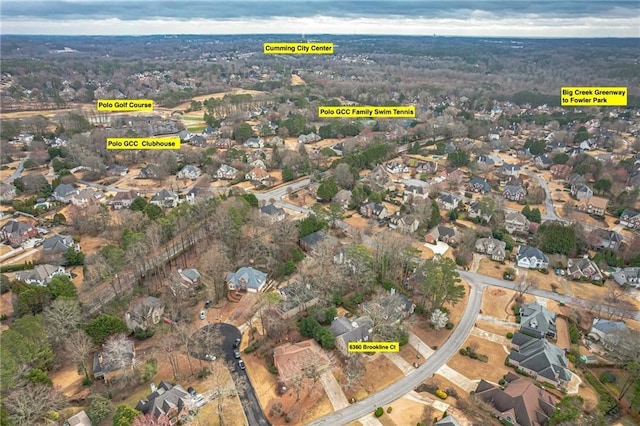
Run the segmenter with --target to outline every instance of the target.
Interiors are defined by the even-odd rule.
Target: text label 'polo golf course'
[[[123,112],[128,111],[153,111],[154,107],[154,101],[146,99],[128,100],[119,100],[105,99],[97,101],[97,110],[100,111]]]

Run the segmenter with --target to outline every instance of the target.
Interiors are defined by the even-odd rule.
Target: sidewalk
[[[333,375],[333,374],[330,370],[324,372],[320,377],[320,381],[323,386],[328,397],[333,407],[333,411],[337,411],[350,405],[349,404],[339,384]]]
[[[471,335],[505,346],[510,346],[510,340],[505,337],[507,336],[501,336],[497,334],[480,329],[481,328],[474,327],[471,331]]]
[[[417,336],[413,333],[409,331],[409,343],[427,360],[435,351],[432,349],[424,342]]]
[[[468,378],[445,364],[445,365],[435,372],[439,374],[452,382],[456,385],[468,392],[474,391],[477,387],[477,382]]]
[[[392,362],[401,370],[404,375],[410,374],[416,370],[414,367],[397,353],[386,352],[388,353],[384,353],[384,356],[388,358]]]

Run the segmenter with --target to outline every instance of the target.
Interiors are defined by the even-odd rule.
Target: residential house
[[[620,248],[622,241],[622,236],[615,231],[601,228],[597,228],[591,231],[587,237],[587,241],[589,242],[590,246],[596,250],[610,250],[616,252]]]
[[[574,173],[573,174],[569,174],[565,180],[566,183],[573,185],[583,184],[587,181],[585,179],[582,175]]]
[[[161,321],[165,308],[165,304],[160,299],[150,296],[141,301],[130,311],[125,314],[125,322],[128,328],[133,331],[137,329],[146,330],[152,326],[157,324]]]
[[[570,191],[571,195],[575,197],[579,200],[581,200],[585,198],[589,198],[593,196],[593,192],[592,189],[587,186],[583,184],[573,184]]]
[[[92,422],[84,410],[83,410],[78,413],[70,417],[64,424],[64,426],[92,426]]]
[[[59,184],[54,190],[52,196],[58,201],[67,204],[71,202],[72,196],[77,194],[78,190],[70,184]]]
[[[582,198],[576,207],[578,211],[585,212],[597,216],[605,216],[606,208],[609,202],[609,200],[605,198],[594,196]]]
[[[500,187],[511,186],[522,186],[523,183],[519,176],[503,175],[499,175],[499,185]]]
[[[178,133],[178,136],[182,142],[188,142],[196,135],[187,130],[183,130]]]
[[[640,267],[630,267],[621,269],[619,268],[614,271],[611,275],[615,282],[624,287],[631,287],[635,288],[640,289]]]
[[[340,189],[333,198],[332,201],[340,205],[343,209],[347,209],[351,202],[352,194],[352,192],[346,189]]]
[[[488,237],[490,238],[483,238],[476,240],[475,248],[478,253],[480,253],[489,255],[492,260],[501,262],[505,260],[506,254],[506,243],[497,239]]]
[[[264,140],[260,137],[251,137],[245,141],[243,145],[248,148],[258,149],[264,147]]]
[[[546,152],[551,152],[555,150],[565,150],[567,145],[563,142],[556,141],[552,141],[548,143],[547,142],[545,149]]]
[[[591,340],[601,344],[603,348],[609,351],[613,351],[614,349],[618,352],[632,352],[634,349],[634,341],[625,323],[621,321],[615,321],[598,318],[594,318],[593,321],[592,326],[587,336]]]
[[[138,191],[132,190],[128,190],[130,191],[117,192],[113,199],[110,202],[113,209],[117,210],[122,209],[129,208],[133,202],[139,195]]]
[[[190,288],[194,288],[200,283],[201,279],[201,275],[197,269],[193,268],[189,268],[187,269],[178,269],[178,274],[182,279],[184,283],[183,287]]]
[[[413,215],[401,215],[399,211],[390,217],[389,224],[389,228],[393,229],[397,229],[401,233],[412,233],[416,231],[420,223],[417,217]]]
[[[54,235],[54,236],[44,239],[43,244],[43,261],[49,264],[56,264],[61,265],[66,262],[66,254],[70,248],[80,252],[80,245],[76,243],[71,236],[65,235]]]
[[[351,355],[348,349],[349,342],[367,342],[372,340],[373,326],[373,322],[370,317],[362,316],[352,320],[342,316],[335,319],[332,323],[330,329],[333,333],[335,337],[335,346],[343,355],[347,357]]]
[[[234,141],[228,138],[219,138],[213,145],[217,148],[226,149],[231,147],[235,145]]]
[[[499,157],[491,155],[478,155],[476,158],[476,162],[481,165],[483,166],[492,167],[496,166],[501,163],[502,163],[502,161]]]
[[[330,146],[330,149],[334,151],[334,153],[338,156],[343,156],[344,148],[344,144],[345,143],[341,142],[334,145]]]
[[[473,177],[467,185],[467,191],[483,194],[488,193],[491,189],[491,185],[483,178],[477,177]]]
[[[164,189],[157,193],[150,199],[149,203],[154,204],[162,208],[172,208],[177,206],[179,198],[175,192]]]
[[[318,134],[311,132],[311,133],[304,135],[304,134],[299,136],[298,139],[298,143],[308,144],[309,143],[313,143],[321,140],[322,139]]]
[[[363,183],[370,188],[373,192],[377,192],[392,191],[396,188],[393,182],[389,177],[385,169],[382,165],[378,165],[368,174],[363,178]]]
[[[48,285],[52,278],[57,275],[62,275],[71,278],[71,274],[67,272],[65,268],[62,266],[47,264],[42,264],[34,267],[33,269],[16,272],[16,279],[30,285],[36,285],[43,286]]]
[[[0,201],[10,201],[14,199],[16,195],[16,188],[13,184],[0,183]]]
[[[295,344],[287,343],[277,346],[273,351],[273,361],[278,373],[279,382],[285,386],[289,387],[293,386],[293,382],[299,377],[301,371],[306,371],[312,367],[317,371],[324,371],[329,369],[330,361],[328,357],[317,342],[313,339],[309,339]]]
[[[503,197],[508,200],[515,201],[519,202],[525,199],[527,193],[525,189],[520,185],[506,185],[503,190]]]
[[[277,292],[280,294],[281,298],[276,307],[276,312],[284,319],[290,318],[298,313],[311,307],[318,303],[320,300],[317,296],[317,292],[314,286],[310,283],[303,283],[293,282],[277,289]]]
[[[322,244],[327,244],[336,246],[339,244],[336,239],[326,232],[322,230],[320,230],[301,238],[299,241],[299,243],[302,249],[307,252],[313,252],[318,247]]]
[[[239,171],[233,167],[230,166],[225,164],[222,164],[216,172],[215,177],[218,179],[232,180],[236,179],[237,175],[238,175]]]
[[[488,223],[491,219],[492,215],[483,211],[479,202],[477,201],[473,201],[468,205],[467,212],[467,219],[478,219],[484,223]]]
[[[582,258],[574,259],[569,259],[568,262],[567,272],[568,276],[575,280],[587,279],[590,281],[599,281],[603,280],[603,276],[596,263],[586,257]]]
[[[447,415],[447,416],[434,423],[435,426],[461,426],[461,424],[457,421],[455,417],[451,415]]]
[[[183,199],[191,204],[195,204],[199,202],[208,200],[214,197],[214,192],[210,188],[206,187],[196,186],[189,190]]]
[[[401,162],[396,160],[395,160],[387,163],[386,163],[385,167],[388,172],[394,174],[409,173],[410,170],[408,166],[407,166]]]
[[[162,175],[162,171],[161,171],[159,166],[152,164],[146,166],[141,169],[140,170],[138,177],[140,179],[159,179]]]
[[[534,157],[533,161],[534,165],[540,169],[549,169],[552,165],[552,161],[545,155],[539,155],[535,157]]]
[[[82,207],[86,207],[89,205],[102,202],[104,199],[104,195],[102,192],[94,190],[93,188],[84,188],[71,195],[70,200],[71,204]]]
[[[455,229],[443,225],[439,225],[434,228],[426,235],[425,240],[429,243],[434,244],[438,241],[441,241],[451,246],[455,246],[459,243],[461,238]]]
[[[203,136],[199,135],[195,135],[190,139],[188,143],[191,145],[199,147],[205,147],[207,145],[207,141]]]
[[[405,295],[397,293],[395,288],[391,288],[391,292],[376,299],[378,301],[370,301],[362,304],[362,311],[368,316],[374,318],[381,318],[388,324],[394,324],[398,323],[413,313],[415,310],[416,305]]]
[[[522,168],[518,165],[510,164],[506,163],[504,164],[498,168],[498,173],[500,174],[512,176],[517,177],[519,176],[521,169]]]
[[[437,171],[438,167],[438,163],[437,163],[433,161],[428,161],[424,162],[418,162],[416,166],[416,174],[435,174]]]
[[[522,245],[518,247],[517,256],[517,266],[519,267],[531,269],[545,269],[548,267],[549,259],[542,251],[535,247]]]
[[[537,302],[533,302],[528,304],[522,304],[519,311],[520,319],[520,331],[526,334],[541,338],[549,337],[555,339],[557,334],[556,325],[556,314]]]
[[[563,350],[552,344],[545,339],[537,338],[520,333],[516,333],[513,338],[511,343],[513,348],[507,360],[508,364],[529,375],[536,381],[549,383],[560,388],[564,388],[571,380],[572,375],[568,368],[568,361]]]
[[[34,226],[29,223],[16,221],[17,220],[10,220],[0,228],[0,235],[3,241],[15,248],[20,246],[26,241],[39,235],[38,231]]]
[[[106,170],[107,176],[122,176],[120,177],[126,176],[129,170],[128,168],[115,164],[111,164],[113,165],[107,166]]]
[[[530,222],[521,212],[513,211],[508,211],[505,216],[505,229],[509,234],[518,233],[525,233],[529,232],[530,226]]]
[[[266,218],[268,218],[271,224],[284,220],[286,216],[286,214],[283,208],[279,208],[272,204],[267,204],[259,209],[260,215]]]
[[[629,209],[625,209],[620,216],[619,220],[622,225],[628,228],[633,229],[640,229],[640,213]]]
[[[457,208],[461,200],[460,198],[452,194],[445,193],[439,196],[437,200],[436,200],[440,209],[447,210],[452,210]]]
[[[568,176],[572,169],[572,167],[568,165],[564,164],[556,164],[551,166],[550,170],[553,178],[556,179],[564,179]]]
[[[249,165],[253,168],[258,168],[265,169],[266,171],[266,166],[263,160],[259,158],[253,161],[251,161]]]
[[[406,203],[410,201],[414,201],[419,198],[423,199],[427,199],[429,194],[428,187],[425,185],[406,185],[404,190],[403,197],[403,202]]]
[[[234,273],[228,273],[226,277],[227,286],[229,290],[246,290],[247,292],[256,293],[260,292],[267,282],[267,274],[251,267],[242,267]]]
[[[260,168],[255,168],[245,175],[245,179],[254,182],[259,183],[263,183],[269,180],[270,176],[264,169]]]
[[[558,399],[542,388],[536,387],[534,383],[509,372],[505,377],[506,384],[504,388],[490,383],[482,379],[475,391],[475,397],[486,403],[491,408],[493,413],[499,420],[515,426],[537,426],[548,425],[550,419],[554,412]]]
[[[201,133],[202,136],[207,139],[212,139],[218,136],[219,134],[219,130],[213,127],[209,126],[208,127],[204,129]]]
[[[369,203],[362,205],[359,210],[362,216],[368,218],[376,218],[379,220],[384,219],[387,215],[387,210],[385,206],[381,204],[377,203],[369,202]]]
[[[197,167],[192,165],[185,165],[179,172],[177,176],[178,179],[189,179],[193,180],[197,179],[200,175],[201,174],[201,170]]]
[[[158,387],[152,386],[153,392],[144,400],[139,401],[135,408],[137,410],[144,414],[150,414],[156,419],[163,415],[168,417],[172,425],[180,423],[180,419],[182,415],[186,416],[196,405],[191,395],[179,384],[174,385],[165,381],[161,381]]]

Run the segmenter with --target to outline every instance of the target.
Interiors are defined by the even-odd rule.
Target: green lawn
[[[205,129],[207,127],[205,126],[188,126],[187,129],[188,131],[195,132],[201,131]]]

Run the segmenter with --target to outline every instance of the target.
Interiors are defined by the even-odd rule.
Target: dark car
[[[188,387],[188,389],[187,390],[190,395],[195,396],[197,392],[195,390],[193,387]]]
[[[239,360],[238,362],[238,366],[241,370],[245,370],[245,364],[243,360]]]
[[[241,354],[240,353],[237,349],[233,351],[234,355],[234,356],[236,359],[240,359],[241,358]]]
[[[240,345],[241,339],[240,340],[239,338],[235,340],[233,346],[234,349],[238,349]]]
[[[205,300],[204,308],[207,309],[211,306],[212,301],[211,300],[207,300],[206,302]]]

